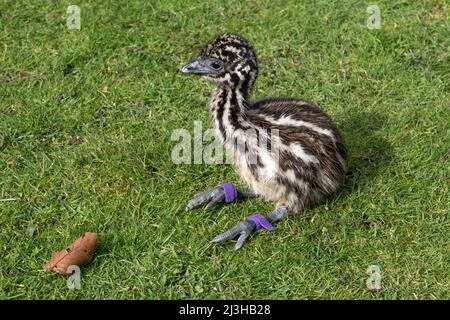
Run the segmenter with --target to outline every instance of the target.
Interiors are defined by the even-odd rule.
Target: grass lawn
[[[5,1],[0,2],[0,299],[58,298],[143,299],[215,298],[252,299],[449,299],[450,190],[449,5],[445,0],[391,1],[248,1],[65,1]],[[171,161],[171,151],[178,142],[170,139],[175,128],[193,131],[195,121],[203,121],[203,130],[210,127],[207,104],[213,85],[196,77],[182,77],[177,70],[196,55],[208,40],[225,31],[242,33],[255,45],[261,66],[254,99],[270,96],[298,96],[321,106],[339,125],[349,151],[349,171],[344,187],[329,201],[294,218],[280,222],[278,232],[262,231],[252,236],[240,251],[234,252],[232,243],[212,245],[208,241],[254,212],[270,213],[274,204],[255,199],[207,210],[185,211],[185,206],[195,193],[231,180],[243,186],[231,165],[177,165]],[[41,269],[53,252],[60,250],[88,231],[98,232],[101,241],[92,264],[81,269],[81,290],[69,290],[64,277]],[[373,293],[365,287],[370,264],[380,266],[382,290]],[[69,30],[66,25],[66,8],[77,3],[81,10],[81,30]],[[366,11],[369,4],[378,4],[381,11],[381,29],[368,29],[365,22],[371,14]]]

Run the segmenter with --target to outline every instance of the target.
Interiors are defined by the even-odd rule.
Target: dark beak
[[[180,69],[180,72],[184,74],[190,74],[207,75],[211,75],[217,72],[213,69],[204,64],[198,59],[195,60],[193,60]]]

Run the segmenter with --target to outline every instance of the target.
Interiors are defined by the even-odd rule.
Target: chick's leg
[[[279,207],[266,217],[259,214],[255,214],[246,219],[227,231],[215,237],[211,242],[216,243],[222,242],[233,239],[239,236],[234,248],[235,250],[239,250],[252,232],[257,231],[262,228],[272,231],[278,229],[270,224],[272,223],[281,220],[288,216],[288,211],[286,207]]]
[[[241,199],[253,197],[257,197],[258,196],[256,192],[252,190],[248,189],[238,189],[231,183],[225,183],[216,187],[211,190],[203,192],[199,194],[187,204],[187,208],[191,210],[207,202],[208,202],[204,209],[209,209],[215,206],[220,203],[231,203],[237,199]]]

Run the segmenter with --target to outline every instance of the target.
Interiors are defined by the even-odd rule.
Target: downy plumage
[[[288,98],[270,98],[251,102],[251,92],[258,75],[258,64],[255,52],[251,44],[240,35],[225,33],[212,40],[202,51],[200,57],[183,67],[181,72],[199,74],[214,82],[217,85],[210,104],[211,121],[219,138],[229,150],[233,152],[236,166],[243,180],[250,186],[251,190],[237,190],[238,198],[259,196],[276,203],[276,209],[266,217],[270,223],[298,213],[307,208],[322,202],[334,192],[343,181],[345,175],[346,157],[346,149],[336,125],[320,108],[303,100]],[[214,238],[213,242],[225,241],[240,236],[235,248],[239,249],[257,225],[253,220],[247,219],[226,232]],[[201,193],[188,204],[189,210],[208,201],[207,209],[225,200],[224,188],[218,186],[211,190]]]

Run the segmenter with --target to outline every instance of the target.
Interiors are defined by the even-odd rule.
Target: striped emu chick
[[[203,49],[199,58],[190,62],[181,69],[181,73],[202,75],[216,84],[216,89],[210,104],[210,115],[217,135],[234,157],[235,164],[241,176],[252,189],[236,189],[232,183],[226,183],[201,193],[188,203],[188,208],[192,209],[205,203],[208,209],[222,202],[229,203],[237,199],[260,196],[277,204],[275,210],[266,217],[256,214],[214,238],[211,242],[221,242],[239,237],[234,249],[239,249],[251,233],[262,227],[271,230],[277,229],[270,224],[288,216],[296,214],[307,208],[322,202],[334,192],[343,181],[345,173],[346,157],[346,150],[339,132],[332,120],[319,108],[305,101],[291,98],[270,98],[254,102],[250,100],[252,88],[258,76],[258,65],[255,52],[251,44],[239,35],[226,33],[215,38]]]

